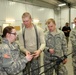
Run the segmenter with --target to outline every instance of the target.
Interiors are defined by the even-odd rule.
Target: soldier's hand
[[[54,54],[54,49],[49,49],[50,54]]]
[[[63,64],[66,64],[67,63],[67,59],[65,59],[64,61],[63,59]]]
[[[34,58],[36,58],[40,56],[41,50],[38,50],[34,51],[34,55],[33,53]]]
[[[29,61],[31,61],[33,57],[33,55],[26,55],[26,59]]]
[[[26,54],[27,55],[31,55],[31,54],[27,49]]]

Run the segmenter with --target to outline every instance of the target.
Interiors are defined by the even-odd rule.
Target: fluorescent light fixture
[[[6,19],[6,23],[11,23],[15,22],[15,19]]]
[[[62,7],[60,6],[65,6],[66,4],[67,3],[63,3],[58,5],[59,6]]]
[[[44,9],[45,8],[40,8],[39,11],[43,11]]]
[[[9,2],[9,5],[13,5],[17,2]]]
[[[37,23],[35,24],[39,23],[39,19],[33,19],[33,23]]]

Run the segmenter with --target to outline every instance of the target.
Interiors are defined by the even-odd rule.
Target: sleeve
[[[21,59],[20,58],[16,61],[17,60],[13,59],[7,47],[6,49],[0,47],[0,48],[2,51],[1,55],[2,53],[2,66],[5,72],[6,70],[6,73],[11,74],[15,75],[13,74],[18,74],[20,72],[26,67],[26,63],[28,62],[25,57]]]
[[[48,41],[47,43],[48,37],[48,32],[46,32],[45,35],[45,41],[46,45],[44,50],[47,51],[49,51],[49,47],[47,47]]]
[[[25,53],[27,49],[25,48],[24,47],[24,43],[23,39],[22,30],[20,30],[18,34],[18,39],[19,37],[18,43],[20,46],[20,50]]]
[[[69,27],[70,32],[71,30],[71,28]]]
[[[62,31],[62,46],[63,54],[66,55],[67,55],[67,44],[64,33]]]
[[[62,31],[64,31],[64,27],[63,26]]]
[[[73,29],[70,33],[70,39],[73,46],[76,46],[76,34],[74,30]]]
[[[41,44],[39,48],[41,51],[44,50],[45,46],[45,39],[44,34],[42,29],[39,30],[39,34],[40,44]]]

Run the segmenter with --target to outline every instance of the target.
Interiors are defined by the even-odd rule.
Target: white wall
[[[67,21],[68,23],[69,21],[69,9],[67,8],[63,8],[65,9],[61,9],[61,27],[63,27]]]
[[[73,20],[76,16],[76,8],[71,8],[71,22],[73,22]]]
[[[61,16],[59,17],[61,18],[56,21],[59,22],[61,26],[61,28],[66,24],[64,23],[69,22],[69,8],[68,7],[66,8],[60,8],[62,9],[58,12],[62,11],[61,12],[57,17]],[[71,8],[71,10],[70,14],[71,12],[70,17],[71,18],[70,21],[73,22],[73,21],[76,16],[76,8]],[[60,23],[59,21],[60,19]],[[55,13],[55,15],[56,15],[56,14]],[[57,24],[58,24],[58,23],[57,22]],[[70,24],[70,26],[71,26],[71,25]]]
[[[31,13],[29,14],[31,14],[33,19],[39,19],[39,22],[43,25],[41,26],[44,30],[45,27],[45,24],[46,20],[50,18],[54,18],[56,22],[57,26],[57,28],[58,28],[62,27],[61,28],[66,24],[64,23],[69,22],[69,9],[67,8],[58,8],[54,9],[44,8],[36,6],[26,4],[18,3],[14,2],[14,3],[10,1],[2,0],[0,0],[0,26],[1,26],[7,22],[5,20],[9,18],[11,19],[15,19],[15,22],[11,23],[11,25],[17,25],[21,26],[22,22],[21,15],[22,17],[22,14],[26,11]],[[75,8],[71,8],[71,23],[76,16],[76,9]]]
[[[57,26],[58,28],[62,27],[61,28],[66,24],[64,23],[69,22],[69,9],[67,8],[57,8],[53,11],[55,11],[55,18]]]
[[[32,16],[32,18],[36,18],[39,19],[40,23],[42,24],[42,28],[44,28],[45,22],[48,18],[54,18],[54,10],[52,9],[45,8],[34,6],[31,5],[18,3],[4,0],[0,0],[0,26],[1,26],[5,23],[7,22],[5,20],[9,18],[11,19],[15,19],[15,22],[11,23],[11,25],[20,25],[21,26],[22,21],[21,17],[24,12],[26,11],[30,12],[30,13]]]
[[[18,3],[14,3],[3,0],[1,0],[0,3],[0,25],[1,25],[7,22],[5,20],[10,18],[11,19],[15,19],[17,21],[12,24],[14,25],[20,25],[21,21],[21,16],[24,11],[25,13],[25,5],[23,4]]]

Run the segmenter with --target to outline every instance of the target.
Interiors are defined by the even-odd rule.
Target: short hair
[[[69,25],[68,21],[67,23],[66,21],[65,25]]]
[[[46,24],[50,24],[52,21],[55,25],[56,24],[54,19],[51,18],[47,20],[46,23]]]
[[[75,22],[76,18],[76,16],[74,19]]]
[[[76,17],[74,18],[75,20],[76,18]]]
[[[22,18],[28,17],[31,18],[31,17],[30,13],[26,12],[24,14],[23,12]]]
[[[3,33],[2,37],[6,37],[7,32],[8,33],[11,33],[12,29],[14,29],[14,27],[12,26],[8,26],[3,29]]]

